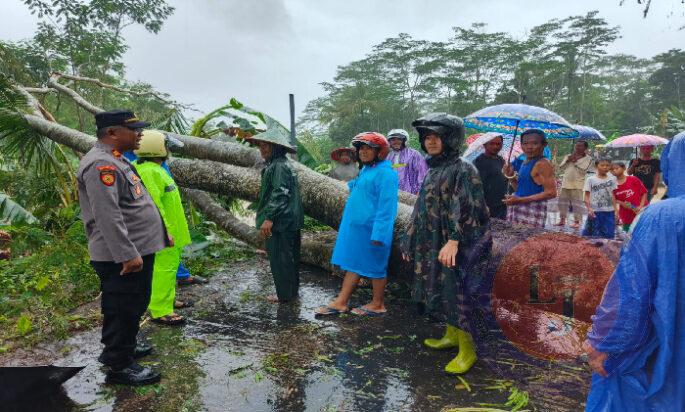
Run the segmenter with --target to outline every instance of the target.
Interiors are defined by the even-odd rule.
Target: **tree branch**
[[[59,72],[53,72],[51,78],[55,77],[55,80],[62,78],[68,79],[73,81],[86,82],[94,84],[102,88],[106,88],[115,91],[140,97],[147,95],[154,97],[158,100],[173,106],[185,108],[190,108],[189,106],[183,105],[171,100],[165,95],[152,91],[138,92],[109,84],[103,82],[99,79],[66,74]]]
[[[81,107],[87,111],[94,115],[105,110],[99,107],[94,105],[89,102],[74,90],[66,86],[61,84],[57,81],[60,77],[53,74],[48,81],[48,84],[53,88],[64,94],[68,95],[73,100]]]
[[[208,218],[234,237],[258,249],[265,249],[265,245],[260,233],[255,227],[245,224],[237,218],[229,211],[225,209],[206,192],[194,189],[183,188],[182,193],[188,199]],[[317,233],[315,239],[309,234],[303,234],[301,253],[302,262],[323,268],[328,270],[332,270],[330,263],[336,233],[332,232],[332,236],[326,232],[323,236]]]
[[[31,87],[23,87],[24,90],[30,93],[35,94],[46,94],[58,92],[55,89],[47,87],[43,88]]]

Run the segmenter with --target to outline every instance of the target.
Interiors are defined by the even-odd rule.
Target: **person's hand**
[[[130,273],[138,272],[142,270],[143,266],[143,262],[142,257],[138,256],[137,257],[129,260],[122,263],[122,269],[119,275],[124,275]]]
[[[168,239],[169,243],[169,247],[173,247],[174,245],[174,241],[173,237],[169,234],[167,234]]]
[[[444,266],[451,268],[456,265],[456,257],[458,250],[458,242],[454,240],[449,240],[441,249],[439,253],[438,258],[439,262]]]
[[[596,373],[603,377],[608,377],[608,374],[604,368],[604,363],[608,356],[608,354],[595,350],[588,341],[585,341],[582,346],[588,357],[588,362],[591,369]]]
[[[409,255],[403,252],[402,255],[402,259],[406,262],[410,262],[410,260],[411,260]]]
[[[588,211],[588,215],[591,219],[595,219],[596,217],[595,211],[591,208],[588,207],[587,209]]]
[[[657,195],[658,191],[658,188],[655,186],[651,191],[651,195],[653,196]]]
[[[503,168],[503,170],[502,171],[505,176],[511,176],[514,174],[513,165],[512,167],[511,163],[507,162]]]
[[[521,203],[521,198],[517,196],[513,195],[506,195],[502,202],[508,206],[517,204]]]
[[[377,246],[383,246],[383,243],[379,241],[373,240],[371,242],[372,245]]]
[[[260,231],[261,233],[264,238],[268,238],[272,236],[272,234],[273,222],[269,220],[265,220],[262,225],[261,224]]]

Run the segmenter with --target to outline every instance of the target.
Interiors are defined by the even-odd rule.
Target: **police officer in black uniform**
[[[160,374],[149,368],[141,366],[134,360],[151,353],[151,346],[137,345],[136,338],[139,328],[139,322],[149,303],[155,252],[172,244],[158,210],[139,177],[134,167],[121,153],[138,148],[142,129],[150,124],[138,119],[132,111],[116,110],[95,114],[98,141],[92,149],[82,158],[77,175],[79,198],[83,220],[87,236],[91,263],[100,278],[102,295],[101,306],[103,317],[102,340],[104,349],[98,359],[109,368],[106,377],[106,382],[134,385],[145,385],[160,381]]]

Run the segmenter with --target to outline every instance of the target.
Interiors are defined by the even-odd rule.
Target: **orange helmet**
[[[358,151],[361,145],[367,145],[374,148],[378,148],[378,158],[381,160],[385,160],[389,152],[389,144],[385,136],[379,133],[375,132],[362,132],[355,136],[352,140],[352,144]]]

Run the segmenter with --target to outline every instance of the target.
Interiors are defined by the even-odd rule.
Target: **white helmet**
[[[406,141],[409,137],[409,135],[407,131],[403,129],[391,129],[387,134],[387,136],[388,140],[394,138],[398,138],[404,141]]]

